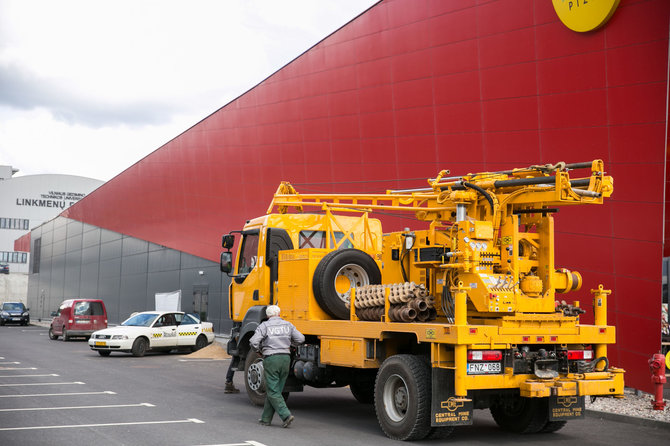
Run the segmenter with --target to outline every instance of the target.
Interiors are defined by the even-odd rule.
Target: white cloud
[[[23,173],[65,173],[109,179],[260,81],[373,4],[375,0],[181,0],[59,0],[0,0],[0,81],[3,87],[0,92],[0,164],[11,164]]]

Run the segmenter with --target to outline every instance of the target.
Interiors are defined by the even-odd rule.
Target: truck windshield
[[[248,274],[255,266],[257,261],[259,234],[245,234],[242,244],[241,254],[239,258],[238,274]]]

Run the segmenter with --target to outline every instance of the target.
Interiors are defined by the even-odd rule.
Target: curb
[[[630,416],[599,411],[587,409],[585,412],[587,417],[595,418],[624,423],[639,425],[661,429],[670,430],[670,423],[668,422]]]

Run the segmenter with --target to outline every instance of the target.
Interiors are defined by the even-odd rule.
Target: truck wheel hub
[[[247,381],[250,389],[254,391],[258,392],[263,390],[263,379],[262,381],[263,373],[263,366],[261,361],[259,361],[254,363],[249,367],[247,375]]]
[[[401,421],[405,418],[408,406],[408,392],[406,383],[400,375],[392,375],[385,383],[383,391],[383,400],[387,415],[392,421],[397,422]]]
[[[336,292],[342,301],[349,301],[352,288],[370,284],[367,272],[360,266],[356,264],[346,264],[336,274],[334,286]]]

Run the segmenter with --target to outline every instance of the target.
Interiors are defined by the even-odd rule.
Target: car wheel
[[[55,334],[54,335],[53,329],[54,328],[50,327],[48,333],[49,339],[53,340],[57,340],[59,336]]]
[[[64,342],[68,342],[70,339],[70,337],[65,328],[66,327],[63,327],[62,332],[62,339]]]
[[[98,354],[101,356],[105,357],[109,357],[111,353],[111,351],[102,350],[98,350]]]
[[[1,319],[0,320],[0,326],[4,326],[5,325],[5,321]]]
[[[206,336],[201,334],[197,338],[195,344],[192,348],[192,351],[196,351],[200,350],[204,348],[208,345],[208,342]]]
[[[148,342],[146,338],[144,338],[140,337],[135,340],[133,344],[132,349],[131,351],[133,356],[137,357],[141,357],[145,355],[145,354],[148,349]]]

